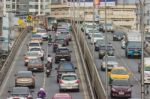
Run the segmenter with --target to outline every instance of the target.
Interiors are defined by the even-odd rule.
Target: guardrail
[[[90,78],[90,83],[92,87],[92,89],[95,95],[95,99],[106,99],[106,92],[103,85],[97,69],[93,59],[93,57],[91,53],[87,43],[84,37],[84,33],[81,32],[81,29],[79,29],[79,33],[77,35],[77,28],[75,24],[73,27],[73,32],[75,36],[77,42],[79,42],[79,43],[78,47],[81,48],[82,52],[83,55],[84,53],[84,60],[86,64],[86,69],[87,67],[88,74]]]
[[[11,65],[14,59],[14,57],[16,54],[23,40],[27,34],[27,30],[25,28],[20,34],[16,40],[13,45],[10,53],[7,58],[5,62],[0,70],[0,85],[1,85],[9,69],[9,68]]]

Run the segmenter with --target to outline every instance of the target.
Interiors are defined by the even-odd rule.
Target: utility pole
[[[106,72],[105,76],[106,74],[106,82],[105,80],[106,88],[106,99],[108,99],[108,74],[107,61],[107,44],[108,46],[107,39],[107,31],[106,27],[107,21],[107,5],[106,7],[107,1],[105,0],[105,20],[104,18],[105,22],[105,58],[106,56],[105,61],[105,68],[106,66],[105,70],[106,68],[105,74]]]
[[[145,0],[139,0],[140,6],[140,31],[142,36],[141,37],[141,41],[142,41],[141,45],[142,49],[140,50],[142,50],[141,63],[141,99],[145,99],[145,94],[144,81],[144,38],[145,40],[144,35],[144,19],[145,5]]]

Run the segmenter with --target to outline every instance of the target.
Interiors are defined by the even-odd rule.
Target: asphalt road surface
[[[30,40],[31,34],[28,34],[27,36],[22,43],[19,50],[18,51],[18,52],[15,57],[14,55],[14,60],[10,68],[0,89],[0,99],[5,99],[9,96],[8,91],[9,90],[15,86],[15,78],[14,74],[21,70],[27,70],[27,69],[24,65],[24,57],[23,59],[25,52],[26,54],[27,49],[26,45]],[[56,80],[56,72],[55,67],[57,67],[57,64],[54,64],[53,66],[53,70],[50,77],[48,79],[46,76],[44,72],[38,72],[33,74],[35,74],[36,84],[35,88],[32,90],[34,90],[33,94],[33,98],[36,99],[37,97],[37,93],[41,87],[45,88],[47,95],[46,99],[51,99],[54,94],[59,92],[59,88],[57,83]],[[80,79],[80,92],[68,92],[73,98],[74,99],[87,99],[88,97],[88,95],[86,93],[86,86],[84,82],[84,76],[82,70],[76,45],[73,37],[73,41],[69,43],[71,44],[69,46],[70,50],[72,50],[72,61],[75,66],[77,66],[77,74],[79,75]],[[56,55],[52,52],[52,46],[48,46],[48,45],[47,41],[45,41],[42,46],[45,52],[45,61],[46,59],[46,55],[47,57],[48,53],[52,55],[52,56]],[[46,61],[45,62],[46,64]]]

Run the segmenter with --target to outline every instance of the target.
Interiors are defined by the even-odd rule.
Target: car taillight
[[[28,94],[27,99],[32,99],[32,97],[33,96],[29,95]]]
[[[59,82],[60,83],[64,83],[61,79]]]
[[[116,91],[116,89],[114,88],[112,88],[112,91]]]
[[[131,88],[130,88],[126,91],[131,91]]]
[[[76,83],[79,83],[81,81],[77,80]]]

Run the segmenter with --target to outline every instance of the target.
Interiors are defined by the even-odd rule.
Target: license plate
[[[134,53],[134,55],[138,55],[138,53]]]
[[[37,70],[37,68],[32,68],[35,70]]]
[[[119,92],[120,95],[124,95],[124,92]]]

